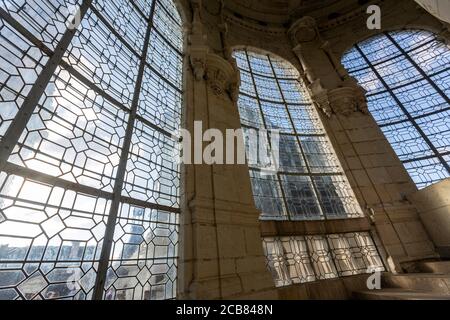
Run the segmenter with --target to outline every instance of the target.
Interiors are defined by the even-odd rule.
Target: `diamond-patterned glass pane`
[[[53,299],[57,298],[86,299],[91,297],[104,236],[110,204],[110,200],[80,193],[73,190],[35,181],[18,176],[0,173],[0,214],[2,218],[0,224],[0,288],[9,290],[0,291],[0,300],[9,295],[24,299]]]
[[[7,151],[2,154],[0,178],[0,300],[7,299],[171,299],[176,298],[180,171],[174,157],[178,142],[171,137],[180,127],[182,96],[183,33],[181,16],[172,0],[41,0],[0,0],[1,11],[8,16],[7,22],[0,18],[0,148]]]
[[[369,109],[413,180],[419,189],[426,187],[450,176],[450,164],[447,157],[450,152],[450,129],[449,116],[450,92],[449,87],[450,73],[448,69],[450,58],[450,49],[431,32],[420,30],[402,30],[378,35],[358,44],[343,55],[342,63],[368,92],[368,103]]]
[[[128,115],[123,110],[112,104],[73,76],[66,70],[58,68],[53,78],[49,83],[45,91],[40,104],[31,118],[17,146],[11,155],[9,161],[25,167],[73,182],[82,184],[105,191],[112,192],[121,154],[121,148],[125,134]]]
[[[154,300],[171,299],[176,297],[177,250],[178,238],[178,214],[153,210],[122,204],[118,222],[115,227],[114,240],[105,288],[105,299],[110,300],[114,299],[119,300]]]
[[[75,16],[83,0],[0,0],[0,7],[9,14],[29,32],[46,46],[51,49],[54,50],[67,29],[69,18]]]
[[[2,19],[0,19],[0,113],[0,139],[1,139],[22,106],[25,99],[48,59],[48,57],[29,41],[18,33],[7,23]]]

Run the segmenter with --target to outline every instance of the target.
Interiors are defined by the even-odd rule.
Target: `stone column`
[[[438,34],[438,39],[444,42],[450,49],[450,24],[448,23],[443,23],[443,27],[442,31]]]
[[[271,274],[266,270],[258,219],[259,215],[254,204],[247,165],[205,164],[184,165],[182,218],[180,246],[179,297],[187,299],[258,298],[276,298],[277,294]],[[236,90],[239,84],[237,68],[233,63],[210,51],[201,21],[200,12],[201,6],[194,6],[192,29],[189,39],[187,74],[186,103],[184,126],[192,135],[193,144],[192,151],[193,159],[195,150],[203,150],[208,143],[194,145],[195,135],[194,121],[201,121],[203,132],[212,128],[219,130],[225,138],[226,129],[240,129],[240,122],[236,100]]]
[[[419,218],[416,208],[405,199],[406,195],[415,191],[416,187],[375,121],[368,111],[365,90],[358,85],[355,79],[351,78],[333,52],[331,43],[323,41],[314,20],[309,17],[304,17],[291,26],[289,33],[294,51],[305,70],[308,88],[317,108],[323,112],[321,117],[346,174],[362,208],[371,219],[387,253],[393,262],[392,270],[398,269],[398,263],[405,261],[435,256],[435,250]]]

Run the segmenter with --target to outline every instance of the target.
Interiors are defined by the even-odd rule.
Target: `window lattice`
[[[429,32],[416,30],[409,30],[384,33],[357,44],[344,55],[342,62],[348,70],[368,92],[369,109],[418,188],[423,188],[450,176],[450,49],[433,34]]]
[[[323,126],[297,71],[290,64],[272,55],[260,54],[245,50],[241,50],[234,53],[240,71],[241,79],[240,94],[238,103],[242,125],[244,129],[244,136],[248,137],[250,130],[271,130],[276,129],[280,131],[279,155],[279,172],[275,175],[262,175],[259,163],[250,165],[250,174],[256,206],[261,210],[263,219],[294,220],[310,220],[361,217],[361,211],[339,164],[333,149],[325,133]],[[254,157],[247,143],[247,158]]]
[[[171,156],[176,144],[170,134],[180,126],[183,35],[180,16],[171,0],[0,0],[0,299],[170,299],[176,297],[177,255],[179,212],[179,168]],[[68,19],[79,9],[81,23],[73,32]]]

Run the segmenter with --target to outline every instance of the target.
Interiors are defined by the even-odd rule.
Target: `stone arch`
[[[232,47],[230,51],[233,52],[237,50],[247,49],[249,51],[261,54],[266,54],[271,55],[282,60],[287,63],[298,72],[301,73],[301,69],[299,69],[299,64],[294,60],[297,60],[292,57],[290,57],[286,54],[287,53],[282,51],[278,52],[273,51],[273,50],[260,47],[258,47],[250,45],[236,45]]]

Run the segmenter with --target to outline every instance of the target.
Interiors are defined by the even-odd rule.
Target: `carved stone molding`
[[[335,114],[339,114],[343,115],[348,116],[355,112],[361,112],[367,114],[368,112],[367,103],[364,90],[358,86],[350,86],[348,87],[342,87],[334,89],[328,91],[328,96],[331,108]]]
[[[269,34],[270,35],[283,37],[286,33],[286,29],[280,26],[262,26],[256,23],[245,18],[239,18],[235,16],[233,12],[226,8],[225,7],[224,14],[224,20],[232,26],[237,27],[241,29],[246,29],[243,31],[255,31],[261,33]]]
[[[355,98],[355,87],[343,87],[334,89],[328,91],[328,98],[332,109],[334,113],[343,115],[347,116],[354,112],[358,111],[357,102]]]
[[[315,19],[309,16],[305,16],[298,20],[292,25],[288,31],[288,35],[294,45],[301,43],[313,41],[317,38],[318,34],[317,24]]]
[[[207,56],[209,53],[209,48],[207,45],[200,43],[190,43],[188,48],[189,60],[193,71],[194,77],[196,81],[200,81],[204,79],[206,71]]]
[[[239,84],[240,84],[239,73],[235,61],[231,62],[216,54],[211,53],[207,41],[207,37],[201,17],[201,0],[193,1],[193,13],[192,26],[189,38],[189,45],[188,49],[189,59],[193,72],[196,81],[201,81],[206,80],[208,85],[216,96],[221,96],[225,94],[229,94],[233,101],[237,100]],[[226,23],[222,25],[226,30]]]

